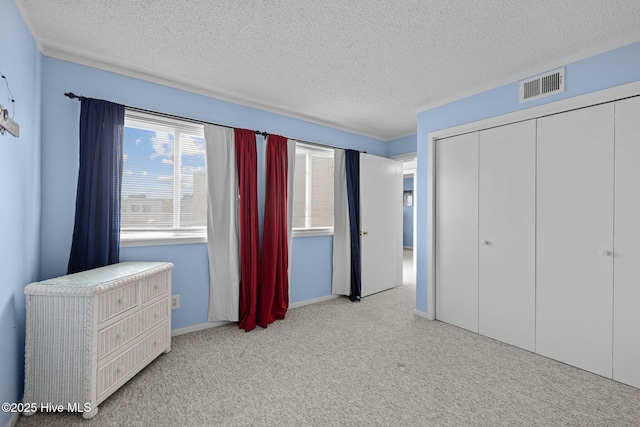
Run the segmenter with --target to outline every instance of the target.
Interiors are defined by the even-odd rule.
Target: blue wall
[[[388,146],[386,156],[389,157],[393,157],[405,154],[413,153],[417,153],[417,134],[413,134],[408,136],[392,140],[388,142]]]
[[[564,93],[519,105],[519,83],[515,82],[431,109],[419,113],[417,138],[418,164],[428,165],[427,140],[428,134],[432,132],[553,102],[640,80],[640,41],[632,44],[566,65],[565,72],[566,85]],[[417,212],[419,213],[417,225],[417,274],[416,307],[418,311],[427,312],[427,241],[427,215],[427,204],[428,172],[425,167],[420,167],[417,172],[418,184]]]
[[[290,303],[295,303],[327,296],[331,295],[332,265],[333,260],[332,255],[333,236],[317,236],[315,237],[301,237],[293,239],[291,266],[291,272]]]
[[[346,148],[351,148],[383,156],[387,154],[388,146],[386,142],[275,114],[100,70],[46,57],[43,61],[42,110],[56,113],[42,116],[42,192],[41,275],[43,279],[65,274],[71,241],[73,227],[78,165],[78,136],[79,102],[66,98],[63,94],[68,91],[87,96],[161,112],[233,126],[260,130],[295,138]],[[172,312],[172,328],[181,328],[206,322],[208,295],[208,268],[206,244],[127,247],[121,249],[121,260],[156,260],[173,262],[175,266],[173,277],[173,294],[181,294],[181,308]],[[295,238],[293,243],[291,291],[291,303],[331,295],[331,236]],[[262,141],[259,141],[259,166],[263,167]],[[259,188],[264,186],[260,179]]]
[[[0,242],[0,367],[0,402],[16,402],[21,398],[23,386],[24,355],[25,309],[24,286],[38,280],[39,257],[40,201],[40,94],[41,56],[32,37],[13,2],[9,0],[0,0],[0,38],[2,42],[2,57],[0,61],[0,70],[7,78],[15,100],[15,121],[20,125],[20,137],[16,138],[8,134],[0,137],[0,199],[4,205],[0,209],[0,222],[4,225]],[[4,80],[0,81],[0,103],[12,113]],[[10,413],[0,412],[0,425],[5,426],[11,417]]]
[[[413,228],[414,210],[414,206],[403,206],[403,247],[413,247]],[[403,191],[413,190],[413,181],[414,179],[412,175],[411,177],[405,177],[403,180]]]

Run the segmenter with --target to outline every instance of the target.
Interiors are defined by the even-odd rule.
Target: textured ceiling
[[[640,0],[489,0],[483,1],[461,0],[259,0],[249,1],[227,0],[15,0],[44,54],[155,81],[215,97],[387,140],[416,133],[416,112],[485,89],[536,74],[569,61],[640,39]]]

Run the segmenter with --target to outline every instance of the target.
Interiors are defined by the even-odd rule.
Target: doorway
[[[402,163],[403,177],[403,222],[402,226],[403,264],[403,285],[414,288],[416,287],[416,254],[414,247],[416,240],[416,217],[415,213],[416,199],[416,182],[417,158],[415,152],[395,158],[397,161]]]

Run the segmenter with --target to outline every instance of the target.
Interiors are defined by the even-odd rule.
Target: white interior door
[[[360,157],[361,259],[361,296],[367,296],[402,284],[402,181],[403,173],[401,164],[395,160],[362,153]]]
[[[610,378],[612,370],[613,236],[614,142],[614,104],[610,103],[540,118],[537,123],[537,266],[536,352],[543,355]]]
[[[436,223],[435,242],[436,307],[435,312],[436,319],[473,331],[478,333],[478,133],[474,132],[436,141],[436,170],[435,195],[436,199],[435,218]]]
[[[536,151],[536,124],[535,119],[479,132],[479,332],[483,335],[535,352],[535,209]]]
[[[640,209],[640,97],[615,102],[615,257],[613,355],[613,379],[640,388]]]

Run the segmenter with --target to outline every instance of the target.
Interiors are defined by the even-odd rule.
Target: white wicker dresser
[[[171,271],[174,264],[157,262],[124,262],[100,268],[31,284],[26,287],[25,388],[24,395],[25,415],[30,415],[36,410],[82,412],[85,420],[97,415],[99,404],[163,352],[169,352],[171,342]]]

